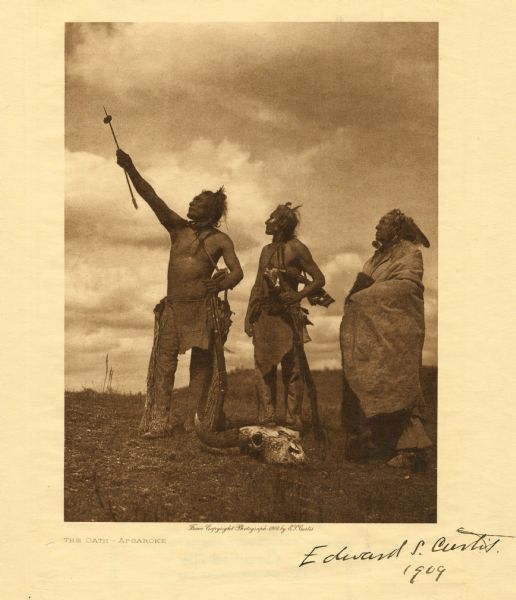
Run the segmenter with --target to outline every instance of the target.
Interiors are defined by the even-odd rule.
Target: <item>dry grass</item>
[[[380,462],[359,465],[343,461],[343,441],[339,412],[341,392],[340,371],[314,372],[319,396],[321,417],[327,432],[328,441],[324,457],[316,447],[310,433],[303,439],[310,461],[308,469],[265,465],[244,455],[228,456],[210,454],[203,450],[194,433],[182,433],[169,439],[143,440],[136,435],[144,399],[141,395],[95,394],[91,392],[67,393],[65,405],[65,520],[70,521],[303,522],[436,522],[436,460],[434,451],[427,473],[411,474],[390,468]],[[229,391],[225,407],[226,414],[238,424],[250,423],[257,417],[251,372],[242,370],[229,374]],[[424,369],[423,385],[429,411],[428,432],[436,440],[437,374],[435,369]],[[185,406],[187,390],[174,391],[175,401]],[[309,422],[308,403],[305,397],[305,418]]]

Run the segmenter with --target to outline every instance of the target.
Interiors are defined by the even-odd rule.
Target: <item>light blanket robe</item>
[[[360,401],[361,408],[366,418],[402,410],[410,411],[410,424],[402,434],[397,445],[398,449],[430,446],[431,442],[427,436],[420,420],[423,403],[423,398],[420,383],[420,371],[425,329],[423,291],[423,264],[421,252],[417,246],[403,239],[384,253],[377,253],[364,264],[363,272],[375,280],[371,286],[352,295],[346,304],[340,334],[344,373],[349,385]]]

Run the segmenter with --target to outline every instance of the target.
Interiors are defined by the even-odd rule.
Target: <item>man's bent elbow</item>
[[[225,289],[233,289],[240,283],[243,278],[243,271],[239,268],[240,269],[232,270],[226,278]]]
[[[236,277],[235,286],[243,280],[244,274],[242,269],[240,268],[237,272]]]

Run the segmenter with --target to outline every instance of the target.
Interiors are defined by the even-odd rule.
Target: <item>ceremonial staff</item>
[[[112,116],[108,114],[106,108],[103,106],[104,111],[106,116],[103,120],[104,123],[109,125],[114,140],[116,145],[117,149],[120,149],[115,133],[111,124]],[[129,179],[127,172],[126,172],[124,168],[124,173],[130,193],[132,202],[135,208],[135,209],[139,209],[135,198],[133,192]]]

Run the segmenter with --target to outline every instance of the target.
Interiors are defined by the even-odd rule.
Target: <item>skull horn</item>
[[[210,431],[205,428],[196,412],[194,423],[196,433],[199,438],[206,446],[214,448],[230,448],[239,446],[239,429],[235,428],[220,432]]]

